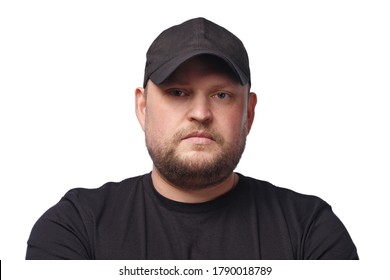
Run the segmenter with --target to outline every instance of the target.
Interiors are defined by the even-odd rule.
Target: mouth
[[[210,133],[202,131],[197,131],[188,134],[182,138],[182,140],[186,140],[193,143],[194,144],[204,145],[213,143],[215,141],[214,137]]]

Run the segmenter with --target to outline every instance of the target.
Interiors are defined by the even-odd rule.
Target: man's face
[[[199,189],[213,186],[221,182],[231,174],[238,163],[245,147],[246,137],[252,125],[256,100],[255,94],[249,92],[249,85],[243,86],[239,83],[226,65],[218,59],[208,56],[201,56],[190,59],[183,64],[161,85],[155,85],[150,79],[145,89],[138,88],[136,92],[137,104],[137,116],[145,132],[147,148],[154,164],[154,169],[168,182],[177,187],[189,189]]]

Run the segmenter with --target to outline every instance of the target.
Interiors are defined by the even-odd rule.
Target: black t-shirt
[[[212,201],[201,203],[182,203],[170,200],[159,194],[154,188],[150,174],[127,179],[119,183],[108,183],[97,189],[72,189],[53,207],[48,210],[36,223],[29,238],[26,259],[222,259],[358,259],[357,251],[345,227],[332,211],[329,205],[317,197],[299,194],[290,190],[276,187],[267,182],[256,180],[239,174],[239,182],[234,189]]]

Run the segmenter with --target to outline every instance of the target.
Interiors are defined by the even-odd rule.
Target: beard
[[[242,128],[237,138],[230,142],[226,142],[222,136],[217,131],[213,130],[202,124],[183,129],[174,134],[170,140],[162,140],[158,137],[149,137],[150,133],[146,129],[146,146],[154,164],[161,176],[168,182],[181,189],[198,190],[214,186],[228,178],[236,167],[239,162],[246,145],[246,123]],[[205,145],[193,145],[191,155],[184,156],[179,154],[178,147],[185,136],[195,131],[203,131],[211,134],[215,142],[212,147],[205,147]],[[198,155],[202,153],[206,153],[203,155]]]

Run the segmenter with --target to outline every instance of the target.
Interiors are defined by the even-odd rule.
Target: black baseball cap
[[[242,85],[250,83],[250,75],[249,60],[247,52],[243,44],[239,38],[226,29],[204,18],[194,18],[177,25],[171,27],[162,32],[153,42],[147,51],[144,80],[144,88],[150,78],[157,85],[165,81],[182,63],[195,56],[203,54],[214,55],[224,60],[230,67]]]

